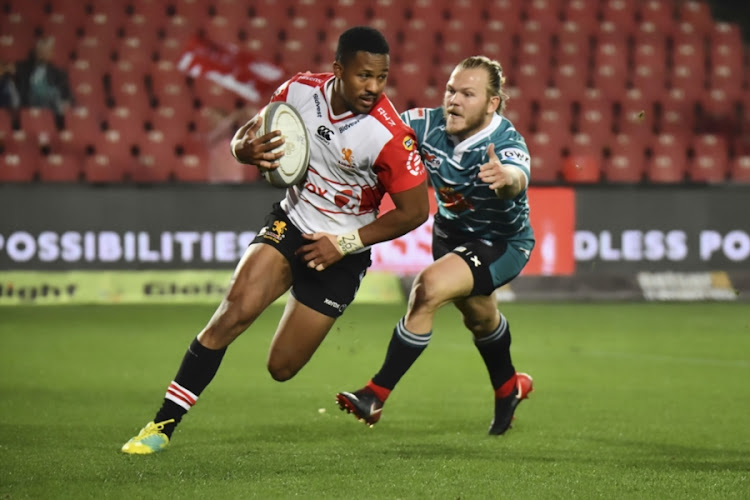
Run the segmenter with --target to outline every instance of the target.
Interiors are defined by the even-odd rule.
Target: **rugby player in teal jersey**
[[[436,310],[451,301],[459,310],[487,367],[495,396],[494,418],[489,429],[491,435],[503,434],[510,426],[516,407],[533,390],[532,379],[528,374],[516,372],[510,354],[511,335],[508,321],[498,309],[494,291],[516,277],[527,263],[534,245],[534,236],[529,220],[529,206],[526,192],[530,176],[530,156],[523,137],[502,114],[508,97],[503,91],[504,78],[500,64],[483,56],[474,56],[464,60],[456,66],[447,83],[442,107],[433,109],[417,108],[405,112],[401,118],[415,130],[421,154],[436,196],[438,209],[433,226],[433,256],[435,261],[417,276],[411,289],[407,313],[395,327],[382,367],[362,390],[338,393],[337,400],[340,407],[371,426],[380,419],[384,403],[396,385],[430,342]]]

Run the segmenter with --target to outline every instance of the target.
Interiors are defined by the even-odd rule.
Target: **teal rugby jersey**
[[[445,134],[445,121],[442,108],[416,108],[404,112],[401,119],[415,131],[424,164],[435,192],[439,213],[447,222],[449,232],[466,236],[470,239],[501,240],[533,240],[533,233],[529,220],[529,208],[527,194],[525,189],[514,200],[500,200],[489,186],[478,178],[481,165],[488,162],[487,149],[490,143],[494,143],[495,152],[503,164],[511,164],[521,169],[526,177],[528,186],[530,178],[530,156],[523,137],[506,118],[496,114],[488,127],[459,144],[454,137]]]

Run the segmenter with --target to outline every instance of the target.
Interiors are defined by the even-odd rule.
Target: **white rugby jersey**
[[[418,150],[413,130],[404,123],[388,98],[382,93],[369,114],[354,114],[348,111],[336,117],[331,110],[330,100],[334,78],[332,73],[315,74],[300,73],[284,83],[276,91],[270,101],[287,101],[299,111],[308,130],[311,152],[307,175],[300,184],[287,188],[286,197],[280,204],[290,219],[303,233],[324,232],[339,234],[354,231],[376,219],[380,202],[385,193],[396,193],[416,187],[425,180],[425,172]]]

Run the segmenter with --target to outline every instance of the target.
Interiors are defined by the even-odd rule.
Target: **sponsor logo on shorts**
[[[260,230],[259,235],[263,237],[264,239],[271,240],[277,243],[284,239],[286,230],[288,230],[287,223],[283,221],[275,220],[272,225],[270,231],[268,227],[264,227]]]
[[[324,304],[337,310],[342,313],[348,304],[339,304],[339,303],[328,298],[324,298]]]

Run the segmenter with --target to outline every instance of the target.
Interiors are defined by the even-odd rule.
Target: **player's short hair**
[[[510,97],[504,91],[503,87],[506,80],[500,63],[485,56],[479,55],[466,58],[457,65],[456,69],[469,69],[482,68],[488,73],[488,84],[487,88],[488,96],[498,96],[500,99],[500,104],[495,113],[502,114],[506,108],[506,104]]]
[[[340,63],[344,64],[349,61],[355,56],[356,52],[362,51],[377,54],[389,55],[389,46],[384,36],[376,29],[365,26],[357,26],[349,29],[342,33],[339,38],[335,56],[335,60]]]

